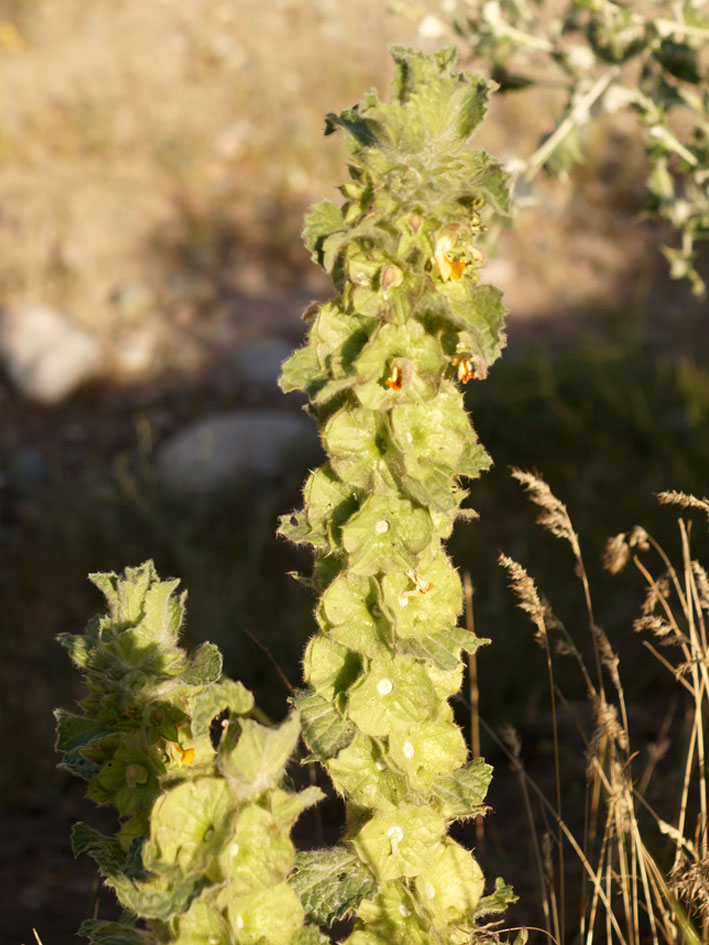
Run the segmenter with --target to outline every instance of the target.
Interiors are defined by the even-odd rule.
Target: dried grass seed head
[[[680,491],[672,490],[657,493],[657,498],[661,504],[675,504],[685,508],[695,508],[700,509],[705,512],[709,520],[709,498],[705,497],[701,498]]]
[[[692,570],[694,577],[701,609],[709,611],[709,576],[704,568],[696,561],[692,561]]]
[[[540,645],[544,645],[547,635],[545,620],[546,607],[541,600],[534,581],[523,566],[508,556],[501,553],[498,558],[498,562],[507,570],[510,578],[509,586],[518,599],[518,606],[528,614],[537,628],[535,636]]]
[[[572,526],[566,506],[554,495],[546,482],[538,476],[518,469],[512,468],[512,476],[520,482],[528,493],[532,501],[543,510],[537,520],[539,524],[556,537],[563,538],[571,544],[574,554],[578,557],[580,553],[578,537]]]

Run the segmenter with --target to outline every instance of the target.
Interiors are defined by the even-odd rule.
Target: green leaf
[[[409,945],[432,945],[436,939],[432,938],[430,924],[424,916],[415,896],[401,882],[388,882],[381,885],[377,896],[363,901],[357,913],[358,921],[354,933],[348,940],[348,945],[389,945],[393,942]]]
[[[479,646],[488,644],[492,642],[487,638],[479,638],[467,630],[456,627],[452,627],[427,636],[404,640],[401,645],[401,650],[419,659],[429,661],[442,670],[454,670],[459,666],[461,649],[471,654],[475,652]]]
[[[100,765],[95,762],[88,760],[77,751],[73,751],[67,753],[59,764],[58,767],[85,781],[91,781],[100,770]]]
[[[475,917],[483,917],[492,914],[504,912],[509,904],[516,902],[518,898],[511,887],[498,877],[495,882],[495,889],[493,893],[480,899],[475,912]]]
[[[352,741],[356,731],[353,725],[339,714],[334,705],[316,693],[304,692],[295,696],[293,703],[299,712],[304,739],[314,759],[323,762],[335,756]]]
[[[191,727],[193,737],[197,738],[208,733],[212,720],[227,708],[232,716],[240,716],[247,715],[254,706],[254,699],[252,693],[244,687],[241,682],[226,679],[213,683],[195,697],[193,704]]]
[[[376,893],[377,884],[370,872],[350,849],[341,845],[324,849],[299,852],[296,857],[295,872],[289,877],[289,883],[297,894],[305,910],[307,920],[318,926],[330,927],[333,923],[347,918],[353,914],[363,899]]]
[[[78,930],[78,935],[89,939],[90,945],[155,945],[155,938],[152,933],[136,929],[123,923],[92,919],[83,921]]]
[[[329,701],[333,700],[337,694],[346,690],[358,676],[361,669],[361,660],[358,654],[353,652],[324,635],[318,634],[311,639],[305,651],[303,666],[305,680],[315,691]]]
[[[483,804],[492,775],[492,767],[478,757],[465,767],[445,777],[435,780],[431,786],[431,792],[438,798],[442,812],[448,818],[461,820],[485,813],[488,808]]]
[[[201,644],[181,675],[181,680],[191,686],[204,686],[217,680],[221,674],[223,662],[221,652],[216,644],[206,641]]]
[[[343,224],[343,219],[341,210],[328,200],[323,200],[314,207],[306,218],[305,226],[302,233],[303,240],[314,262],[319,265],[324,266],[323,242],[335,232],[341,231]],[[327,271],[331,271],[331,260],[330,267],[325,267]]]
[[[242,730],[236,745],[223,760],[225,772],[234,785],[239,783],[238,794],[241,799],[260,794],[272,787],[278,782],[289,759],[296,747],[300,736],[300,723],[297,713],[293,713],[278,727],[267,727],[251,719],[244,720],[241,724]]]
[[[126,866],[126,855],[117,841],[102,834],[98,831],[79,821],[72,828],[71,840],[73,854],[75,858],[87,852],[96,862],[103,876],[109,876],[120,872]]]
[[[331,945],[329,938],[322,934],[318,928],[308,925],[298,930],[291,941],[291,945]]]
[[[282,371],[278,381],[279,385],[284,393],[288,393],[294,390],[302,390],[310,393],[318,388],[325,380],[322,370],[318,361],[316,351],[311,347],[304,347],[294,352],[282,365]]]
[[[427,553],[418,559],[416,570],[402,571],[392,571],[384,575],[381,581],[383,606],[393,623],[397,637],[403,640],[429,637],[431,628],[443,624],[454,625],[462,612],[463,600],[461,583],[457,572],[444,552],[436,547],[435,552]]]
[[[503,294],[499,288],[490,284],[470,285],[465,280],[455,283],[447,283],[445,288],[447,307],[443,314],[456,325],[471,332],[476,342],[477,350],[472,353],[478,356],[481,376],[485,376],[488,366],[497,359],[506,341],[503,330],[505,317],[507,310],[502,300]]]
[[[175,945],[228,945],[232,945],[233,941],[228,924],[211,899],[204,896],[191,902],[188,910],[179,918],[177,935],[176,939],[169,939]]]
[[[95,739],[102,738],[113,734],[113,729],[106,724],[84,716],[78,716],[56,708],[54,715],[57,722],[57,736],[55,747],[57,751],[69,752],[88,744]]]

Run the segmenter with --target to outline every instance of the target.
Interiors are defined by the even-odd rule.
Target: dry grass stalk
[[[701,499],[693,495],[687,494],[681,491],[669,490],[657,494],[657,498],[661,504],[677,504],[684,508],[695,508],[703,510],[709,517],[709,498],[705,497]]]
[[[647,589],[641,617],[635,621],[635,631],[651,634],[671,649],[667,658],[647,641],[643,643],[690,695],[688,737],[684,751],[682,779],[674,822],[663,819],[650,806],[644,796],[660,758],[668,753],[674,708],[666,715],[656,741],[649,749],[646,769],[638,783],[632,769],[633,753],[618,658],[603,630],[590,621],[594,643],[602,668],[612,680],[616,698],[608,701],[601,686],[597,690],[590,684],[581,653],[523,566],[501,555],[522,609],[530,615],[549,657],[549,685],[554,687],[549,632],[558,631],[554,652],[573,655],[584,673],[595,718],[594,732],[587,742],[588,771],[586,824],[582,843],[577,842],[561,816],[557,795],[558,828],[579,857],[590,889],[582,905],[579,942],[592,945],[603,929],[603,941],[635,945],[651,942],[655,945],[700,945],[709,941],[709,838],[704,726],[709,702],[709,652],[705,614],[709,609],[709,578],[705,569],[690,557],[689,527],[681,521],[682,569],[675,569],[663,549],[641,526],[613,538],[606,547],[605,566],[615,574],[632,559],[645,580]],[[558,537],[565,537],[571,544],[585,579],[578,543],[566,509],[538,477],[516,471],[515,475],[544,511],[540,523]],[[647,826],[642,826],[637,813],[640,805],[652,815],[658,832],[673,842],[669,858],[655,859],[646,842]],[[544,867],[549,908],[544,912],[548,922],[553,916],[551,855],[548,837],[537,852]],[[709,512],[709,501],[676,493],[663,493],[660,499]],[[656,578],[638,556],[652,549],[659,555],[664,571]],[[691,812],[696,814],[698,826],[694,842],[686,835]],[[517,742],[514,747],[516,769],[525,779]],[[543,805],[552,811],[552,804],[544,798]]]

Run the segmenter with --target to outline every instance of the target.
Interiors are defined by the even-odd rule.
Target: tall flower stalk
[[[327,118],[326,133],[341,131],[352,156],[342,207],[324,200],[308,216],[303,236],[314,260],[331,274],[337,294],[328,302],[311,306],[303,317],[311,324],[308,343],[283,365],[282,390],[305,390],[328,458],[305,482],[303,510],[282,518],[280,534],[314,548],[313,584],[320,596],[316,611],[318,630],[305,652],[304,675],[309,688],[295,699],[311,756],[322,763],[347,806],[347,844],[374,877],[369,893],[359,903],[349,945],[467,943],[479,930],[479,916],[503,904],[507,891],[482,901],[483,874],[472,854],[448,836],[450,822],[482,814],[491,769],[480,759],[471,760],[449,703],[462,684],[462,652],[473,653],[482,641],[457,625],[462,611],[462,583],[443,546],[459,518],[473,518],[460,478],[477,476],[491,464],[466,414],[460,385],[484,378],[504,344],[504,308],[500,290],[481,281],[485,258],[476,244],[489,214],[508,212],[509,179],[501,163],[483,151],[466,149],[469,140],[484,116],[493,83],[455,70],[455,49],[428,56],[396,47],[392,102],[382,103],[373,91],[351,110]]]

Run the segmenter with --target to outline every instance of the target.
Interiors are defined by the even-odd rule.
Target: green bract
[[[397,47],[392,102],[384,103],[372,92],[355,108],[327,118],[327,132],[340,130],[351,153],[350,181],[341,188],[345,201],[340,208],[326,201],[312,209],[303,234],[313,259],[332,275],[336,297],[305,312],[311,325],[308,343],[284,364],[281,388],[305,390],[327,454],[327,464],[310,475],[304,490],[304,509],[282,519],[281,534],[312,546],[316,555],[313,582],[321,595],[316,614],[319,630],[307,647],[303,672],[310,690],[297,696],[305,740],[349,805],[347,844],[371,874],[372,886],[362,892],[349,945],[425,945],[471,941],[476,935],[476,911],[483,888],[482,872],[470,853],[445,836],[450,821],[481,814],[490,771],[479,759],[468,763],[466,746],[447,700],[460,689],[463,651],[473,652],[482,641],[456,626],[462,611],[462,584],[442,545],[464,512],[461,476],[476,476],[491,464],[471,425],[458,384],[484,377],[504,345],[504,308],[499,289],[480,282],[485,259],[475,243],[491,213],[508,211],[508,178],[501,164],[484,152],[467,150],[467,142],[483,117],[493,83],[454,70],[455,52],[448,49],[429,57]],[[309,916],[325,924],[342,915],[337,895],[329,909],[309,891]]]

